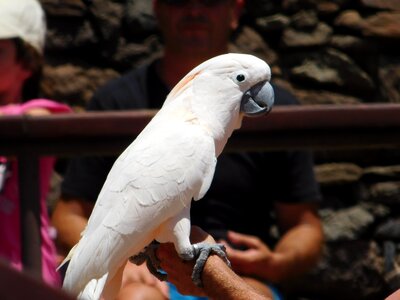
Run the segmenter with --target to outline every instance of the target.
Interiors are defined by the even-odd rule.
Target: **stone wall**
[[[273,80],[291,91],[305,104],[354,104],[377,102],[400,102],[400,0],[285,0],[281,1],[249,0],[239,29],[232,41],[231,50],[252,53],[264,59],[272,66]],[[320,213],[323,218],[327,241],[322,262],[308,276],[286,286],[296,299],[382,299],[392,290],[400,287],[400,277],[398,252],[400,233],[400,155],[392,149],[368,150],[357,149],[350,151],[316,151],[316,172],[324,194],[325,201]],[[96,88],[109,80],[159,54],[163,49],[152,13],[150,0],[41,0],[47,14],[48,32],[46,51],[47,58],[42,89],[45,96],[69,103],[78,111],[82,110]]]
[[[240,51],[253,53],[265,59],[273,68],[273,76],[276,82],[290,89],[305,103],[327,103],[400,102],[400,73],[399,68],[400,62],[398,53],[400,48],[400,4],[398,0],[343,0],[333,1],[311,0],[259,1],[248,1],[241,28],[233,40],[232,51]],[[97,86],[159,53],[162,49],[151,7],[151,0],[125,0],[113,1],[97,0],[41,0],[47,13],[49,27],[46,51],[48,62],[45,72],[46,77],[43,88],[47,96],[81,106],[89,99]]]

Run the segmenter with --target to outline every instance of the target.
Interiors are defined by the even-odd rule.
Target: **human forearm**
[[[229,299],[240,300],[255,299],[253,300],[261,299],[265,300],[270,299],[261,295],[248,285],[225,264],[218,256],[212,255],[208,259],[204,268],[202,278],[203,280],[204,290],[210,298],[219,299]]]
[[[52,218],[52,222],[57,231],[57,243],[60,253],[61,254],[66,255],[70,249],[79,241],[81,232],[85,229],[91,209],[91,205],[78,200],[70,200],[60,199],[57,204],[53,213]]]
[[[191,277],[193,270],[195,261],[183,261],[178,255],[173,244],[160,244],[156,254],[160,260],[161,267],[167,272],[169,281],[175,285],[182,294],[189,295],[207,296],[211,298],[220,299],[261,299],[266,300],[270,299],[260,295],[248,284],[231,270],[223,260],[218,255],[211,255],[206,262],[202,274],[203,289],[194,285]],[[211,243],[215,243],[215,241],[210,235],[193,225],[191,236],[192,243],[206,242]]]
[[[286,232],[274,249],[270,262],[270,266],[259,271],[264,272],[263,277],[267,278],[273,282],[280,282],[297,276],[303,274],[314,266],[320,258],[323,242],[323,237],[322,228],[317,225],[303,224],[293,228]]]
[[[263,273],[256,273],[264,278],[273,282],[280,282],[303,274],[312,268],[319,259],[321,254],[323,242],[323,233],[321,221],[318,215],[317,205],[311,203],[289,204],[277,203],[275,208],[279,227],[282,233],[282,237],[273,250],[270,257],[266,256],[267,260],[263,263],[257,265],[262,266],[258,271]]]
[[[64,255],[68,253],[69,249],[73,247],[79,240],[80,234],[84,229],[86,225],[86,223],[84,219],[78,216],[74,215],[71,215],[62,217],[59,223],[55,223],[55,227],[57,230],[57,244],[61,253],[59,253]]]

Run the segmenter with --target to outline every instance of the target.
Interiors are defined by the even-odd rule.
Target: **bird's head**
[[[171,103],[175,101],[174,99],[181,99],[196,118],[210,129],[216,139],[226,140],[234,130],[240,127],[243,116],[258,116],[269,112],[272,108],[274,101],[274,92],[270,82],[271,76],[271,72],[270,68],[266,62],[252,55],[244,54],[237,54],[229,53],[212,58],[199,65],[186,75],[173,89],[165,103]]]

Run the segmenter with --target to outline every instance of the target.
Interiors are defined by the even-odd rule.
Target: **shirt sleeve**
[[[279,168],[277,168],[278,172],[275,182],[277,183],[274,188],[275,198],[276,202],[289,203],[319,203],[322,199],[319,185],[315,178],[313,157],[312,152],[296,150],[297,151],[287,151],[281,155],[282,160]]]
[[[268,191],[270,199],[274,202],[291,203],[300,203],[313,202],[318,203],[322,199],[319,185],[315,178],[313,156],[311,151],[295,150],[291,151],[285,151],[269,153],[264,153],[263,169],[268,171],[260,175],[264,181],[269,183],[269,187]]]

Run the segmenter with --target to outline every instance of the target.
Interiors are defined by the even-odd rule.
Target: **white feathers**
[[[86,229],[80,241],[75,248],[65,277],[64,288],[75,295],[81,294],[82,299],[98,298],[104,285],[105,293],[117,273],[130,256],[137,254],[153,240],[174,242],[176,250],[183,257],[193,257],[193,251],[189,241],[190,225],[190,206],[192,199],[201,199],[209,188],[214,174],[216,158],[221,152],[233,130],[239,127],[243,116],[240,112],[243,96],[253,85],[270,80],[270,70],[266,63],[252,56],[240,54],[229,54],[214,58],[198,66],[177,84],[168,97],[162,108],[136,139],[120,156],[114,164],[99,195]],[[237,81],[237,74],[244,74],[246,80]]]

